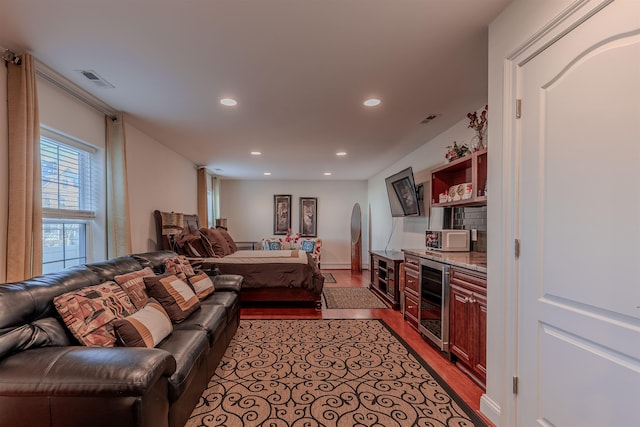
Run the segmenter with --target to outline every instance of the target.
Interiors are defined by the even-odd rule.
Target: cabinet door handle
[[[415,307],[416,306],[409,305],[408,304],[407,309],[414,309]]]
[[[476,300],[472,298],[470,300],[469,298],[469,303],[473,304],[474,302],[475,304]]]

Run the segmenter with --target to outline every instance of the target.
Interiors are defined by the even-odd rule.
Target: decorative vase
[[[476,131],[476,135],[472,138],[472,143],[475,143],[475,151],[482,150],[486,148],[487,148],[486,135],[486,129]]]

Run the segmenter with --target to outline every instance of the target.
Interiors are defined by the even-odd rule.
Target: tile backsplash
[[[481,252],[486,252],[487,248],[487,206],[479,206],[477,207],[458,207],[453,209],[453,229],[477,229],[478,238],[476,242],[471,242],[472,246],[471,247],[472,251]]]

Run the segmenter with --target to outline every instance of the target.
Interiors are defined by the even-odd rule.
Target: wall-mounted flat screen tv
[[[412,168],[409,167],[385,179],[391,212],[392,217],[416,216],[420,216],[420,208]]]

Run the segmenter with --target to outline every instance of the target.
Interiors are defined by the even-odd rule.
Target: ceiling
[[[128,122],[149,136],[222,177],[242,179],[368,179],[456,123],[487,101],[487,26],[510,0],[112,0],[0,0],[0,45],[18,53],[27,52],[117,110],[126,112]],[[76,70],[93,70],[116,88],[97,88]],[[378,107],[366,107],[361,103],[372,96],[383,100]],[[238,100],[236,107],[225,107],[218,102],[227,96]],[[433,113],[439,116],[427,124],[418,123]],[[335,156],[338,150],[348,152],[344,157]],[[250,151],[260,151],[262,156],[251,156]]]

